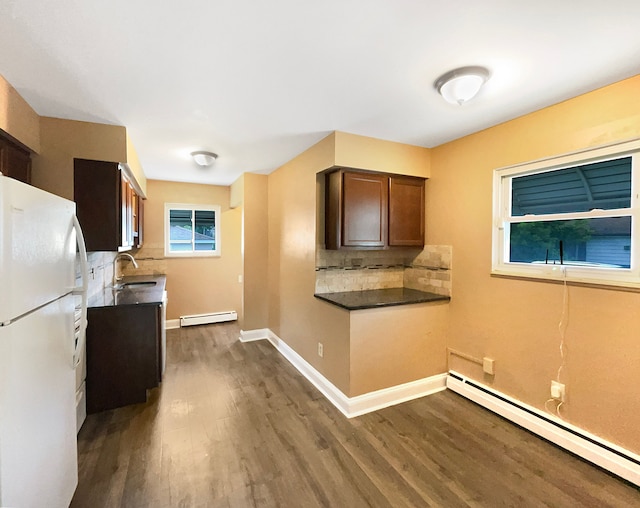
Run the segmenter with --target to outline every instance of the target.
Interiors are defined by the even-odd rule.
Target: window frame
[[[221,257],[221,207],[218,205],[196,204],[174,203],[165,203],[164,208],[164,253],[165,257],[177,257],[181,258],[188,257]],[[194,244],[193,236],[195,229],[192,232],[192,237],[191,242],[192,250],[180,251],[171,251],[170,246],[171,242],[170,235],[170,212],[173,210],[184,210],[191,211],[193,218],[197,211],[213,211],[215,224],[214,233],[214,241],[216,248],[213,250],[208,250],[198,251],[193,248]]]
[[[493,173],[492,270],[491,275],[556,281],[561,280],[579,283],[634,288],[640,288],[640,138],[515,165],[496,169]],[[631,216],[631,228],[630,268],[587,266],[564,264],[539,264],[509,261],[509,225],[514,222],[533,222],[621,216]],[[523,176],[571,168],[596,162],[631,156],[632,160],[631,179],[631,198],[630,207],[606,210],[517,216],[512,215],[511,203],[512,195],[511,182],[513,178]]]

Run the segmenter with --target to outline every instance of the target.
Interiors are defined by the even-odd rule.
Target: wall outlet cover
[[[494,363],[495,363],[494,359],[489,358],[484,356],[483,361],[483,372],[490,375],[494,375]]]
[[[565,385],[557,381],[551,380],[551,397],[557,400],[564,401],[565,395]]]

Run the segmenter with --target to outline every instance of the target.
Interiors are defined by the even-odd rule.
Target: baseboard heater
[[[186,315],[180,317],[180,326],[183,327],[197,325],[217,323],[237,320],[237,311],[225,311],[227,312],[222,312],[202,314]]]
[[[450,371],[447,380],[447,388],[484,407],[522,427],[594,464],[640,487],[640,457],[628,450],[600,438],[562,420],[481,384],[473,381],[454,371]]]

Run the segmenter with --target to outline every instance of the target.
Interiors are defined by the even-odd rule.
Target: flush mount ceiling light
[[[212,152],[204,151],[195,151],[190,154],[198,165],[205,167],[210,166],[214,163],[218,156],[218,155]]]
[[[434,86],[446,101],[453,104],[461,105],[475,97],[484,83],[489,79],[489,70],[480,66],[469,66],[460,68],[447,72],[435,81]]]

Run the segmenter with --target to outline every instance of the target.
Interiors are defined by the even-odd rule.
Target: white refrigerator
[[[80,294],[85,307],[82,312],[81,333],[86,328],[86,291],[76,287],[75,266],[77,248],[84,251],[81,232],[75,219],[75,203],[0,175],[0,507],[68,507],[78,482],[76,428],[76,368],[84,352],[84,335],[76,330],[75,295]],[[86,254],[83,270],[86,274]]]

